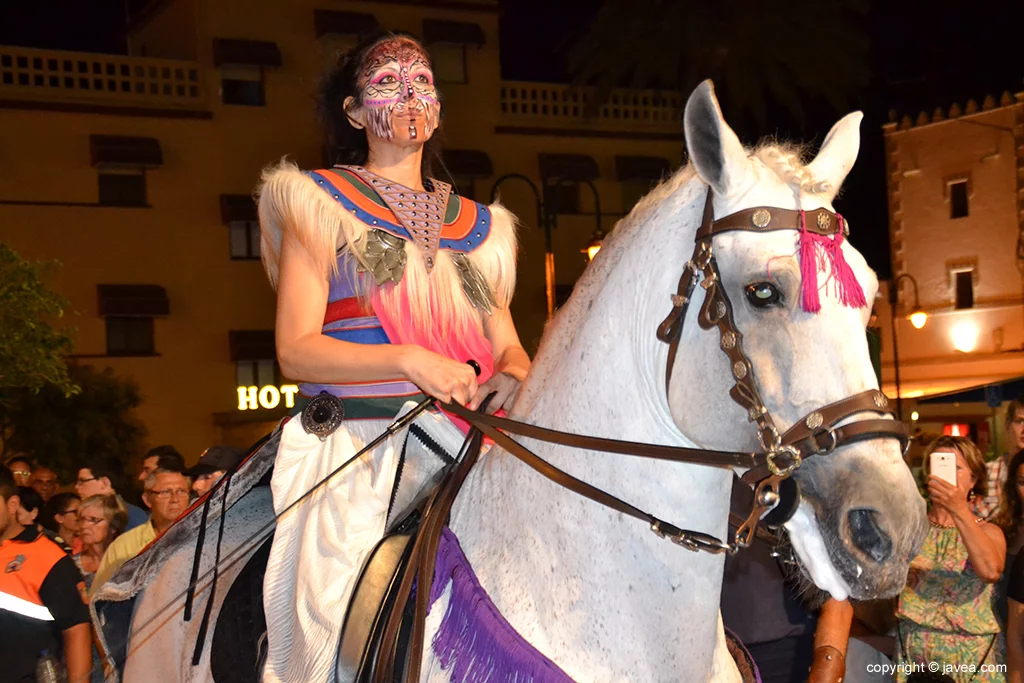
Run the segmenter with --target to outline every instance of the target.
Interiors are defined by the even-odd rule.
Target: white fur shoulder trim
[[[276,288],[282,241],[286,234],[297,240],[312,257],[318,270],[326,275],[337,274],[337,250],[348,247],[357,260],[362,252],[361,246],[368,229],[362,222],[350,215],[306,174],[293,163],[283,160],[279,164],[267,168],[262,175],[262,182],[258,192],[258,210],[261,229],[261,250],[263,263],[272,285]]]

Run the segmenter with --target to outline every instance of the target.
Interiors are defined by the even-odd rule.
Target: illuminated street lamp
[[[600,250],[604,239],[606,235],[599,227],[592,235],[589,244],[580,252],[586,254],[588,262],[592,261]]]
[[[922,310],[916,310],[910,314],[909,319],[912,325],[917,329],[922,329],[926,323],[928,318],[927,313]]]
[[[912,325],[917,329],[923,328],[927,321],[928,315],[921,307],[919,301],[918,285],[915,279],[906,272],[894,277],[889,292],[889,302],[891,306],[894,367],[898,418],[902,421],[902,408],[900,384],[896,308],[898,304],[899,286],[902,279],[909,279],[913,287],[914,298],[912,312],[908,317]]]

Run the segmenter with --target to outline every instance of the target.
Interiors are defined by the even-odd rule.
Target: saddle
[[[441,530],[447,523],[451,508],[468,474],[479,458],[483,442],[483,434],[475,428],[468,435],[459,459],[447,466],[439,483],[425,499],[391,529],[370,553],[357,580],[343,626],[338,653],[338,680],[348,683],[401,683],[418,680],[423,651],[425,624]],[[479,409],[485,412],[487,401]]]

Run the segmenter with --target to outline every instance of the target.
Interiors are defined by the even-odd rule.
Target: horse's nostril
[[[875,561],[879,563],[883,562],[890,556],[892,549],[892,541],[881,529],[877,521],[878,512],[869,508],[857,508],[849,510],[848,517],[852,541],[854,545]]]

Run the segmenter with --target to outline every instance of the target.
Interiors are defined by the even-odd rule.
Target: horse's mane
[[[748,156],[758,160],[788,184],[809,193],[822,193],[828,189],[827,184],[812,177],[806,166],[810,150],[807,146],[799,144],[774,140],[761,142],[757,147],[747,148]],[[660,206],[697,174],[691,164],[687,164],[671,176],[659,184],[638,203],[627,217],[623,219],[623,224],[635,222],[632,219],[645,215],[652,206]]]

